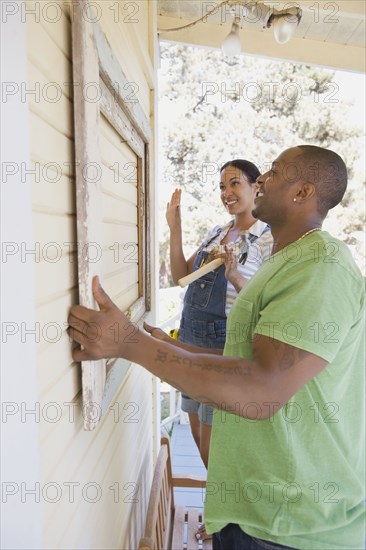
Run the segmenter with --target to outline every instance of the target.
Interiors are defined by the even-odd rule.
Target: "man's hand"
[[[128,359],[128,353],[127,349],[129,344],[138,342],[138,330],[118,308],[104,291],[100,285],[98,277],[93,277],[92,289],[94,297],[99,307],[100,311],[91,310],[83,306],[76,305],[72,307],[68,318],[69,326],[68,332],[72,339],[82,346],[73,350],[73,359],[76,361],[95,360],[105,358],[124,357]]]

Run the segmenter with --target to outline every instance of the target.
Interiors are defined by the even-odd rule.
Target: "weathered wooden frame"
[[[75,160],[79,291],[80,304],[92,308],[97,308],[91,291],[93,275],[103,275],[99,264],[90,262],[85,252],[85,245],[99,242],[101,219],[101,213],[99,209],[101,193],[101,180],[93,176],[93,170],[101,166],[99,143],[100,113],[102,113],[128,146],[133,150],[137,157],[138,197],[138,235],[139,299],[131,305],[126,313],[133,323],[141,324],[145,312],[150,310],[151,280],[149,236],[149,223],[147,213],[149,182],[149,144],[151,140],[151,131],[149,121],[135,97],[133,102],[124,101],[123,90],[127,94],[131,87],[106,38],[98,23],[92,21],[87,0],[82,0],[74,4],[72,23],[74,92]],[[110,403],[130,366],[129,362],[119,359],[107,361],[82,361],[82,390],[84,425],[85,430],[93,430]],[[89,85],[100,86],[100,101],[87,101],[85,91]],[[89,16],[85,17],[87,7]]]

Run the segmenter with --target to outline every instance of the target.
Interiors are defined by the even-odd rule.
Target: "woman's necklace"
[[[318,231],[322,230],[321,229],[320,227],[316,227],[316,228],[311,229],[304,234],[296,240],[298,240],[298,241],[303,239],[307,236],[313,232]]]

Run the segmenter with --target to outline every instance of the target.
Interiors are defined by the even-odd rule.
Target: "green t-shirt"
[[[364,448],[364,382],[363,277],[356,266],[346,245],[322,231],[313,233],[280,251],[265,261],[257,273],[239,294],[229,315],[224,355],[252,359],[252,340],[263,334],[324,358],[328,363],[325,369],[302,388],[273,416],[265,420],[249,420],[227,412],[215,410],[211,442],[205,508],[206,529],[210,533],[220,531],[229,523],[237,524],[249,535],[295,548],[317,550],[362,549],[364,542]],[[260,414],[259,404],[252,402],[244,405],[249,415]]]

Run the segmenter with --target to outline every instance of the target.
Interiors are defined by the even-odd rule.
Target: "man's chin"
[[[265,214],[261,214],[260,209],[256,208],[254,208],[251,213],[254,218],[264,222],[269,223],[269,221],[265,219]]]

